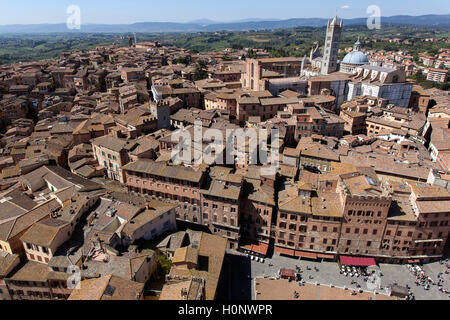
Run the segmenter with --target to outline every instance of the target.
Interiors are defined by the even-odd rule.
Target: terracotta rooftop
[[[195,170],[190,168],[179,166],[170,166],[164,163],[157,163],[151,160],[143,159],[139,159],[138,161],[130,163],[124,166],[123,169],[128,171],[144,173],[151,175],[167,178],[190,181],[192,182],[199,183],[203,176],[204,172],[200,170],[195,171]]]

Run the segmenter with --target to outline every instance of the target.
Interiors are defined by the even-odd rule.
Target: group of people
[[[350,276],[351,277],[358,277],[370,274],[361,269],[354,266],[342,266],[340,272],[340,274],[342,274],[346,276],[346,277]]]
[[[301,273],[302,275],[302,271],[303,272],[299,266],[296,266],[297,277],[297,281],[300,281],[302,278]],[[308,266],[305,268],[309,271],[315,270],[313,271],[318,272],[320,271],[318,267],[315,266],[312,268]],[[309,280],[313,280],[315,278],[311,275],[309,275],[308,278]]]
[[[450,294],[450,291],[444,288],[443,286],[444,282],[443,275],[440,273],[438,273],[437,278],[438,278],[438,282],[437,283],[439,291],[445,294]],[[445,274],[448,274],[448,271],[449,267],[447,263]]]
[[[437,274],[437,281],[435,281],[430,277],[426,275],[424,271],[421,267],[416,265],[414,266],[408,266],[411,272],[415,275],[416,279],[415,282],[416,286],[423,286],[425,290],[430,290],[431,286],[434,285],[438,286],[439,291],[445,294],[449,294],[450,291],[443,287],[444,283],[444,279],[443,274],[449,274],[450,265],[441,261],[441,265],[445,265],[445,272]]]
[[[406,297],[405,299],[408,300],[415,300],[415,296],[411,293],[413,292],[409,292],[409,293]]]
[[[425,290],[429,290],[431,286],[435,284],[433,280],[428,276],[425,273],[421,268],[417,266],[415,269],[413,267],[412,271],[416,278],[415,282],[416,286],[423,286]]]

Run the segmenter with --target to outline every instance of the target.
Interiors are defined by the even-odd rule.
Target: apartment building
[[[230,249],[237,248],[239,244],[241,224],[240,221],[240,209],[239,202],[241,198],[243,183],[243,177],[231,173],[232,169],[223,167],[213,167],[210,173],[211,179],[205,187],[205,189],[200,190],[202,207],[202,218],[203,224],[208,225],[212,233],[227,238]]]
[[[5,281],[5,278],[9,276],[16,269],[20,262],[20,257],[14,254],[10,254],[5,251],[0,251],[0,300],[11,300],[11,297]]]
[[[376,173],[372,169],[358,175],[349,173],[341,177],[338,183],[336,191],[338,192],[343,215],[342,228],[339,243],[339,251],[345,253],[356,255],[360,254],[371,255],[377,254],[380,247],[383,232],[387,219],[392,200],[392,198],[388,190],[384,189],[377,179]]]
[[[320,174],[319,185],[288,182],[279,194],[279,205],[276,225],[272,232],[275,242],[275,251],[281,254],[314,259],[334,259],[338,254],[375,257],[379,262],[404,263],[411,261],[428,261],[442,256],[449,233],[449,219],[450,215],[448,203],[450,198],[448,192],[443,188],[405,180],[380,180],[372,168],[341,167],[334,173]]]
[[[223,264],[227,247],[227,239],[223,237],[202,232],[188,231],[190,240],[189,249],[183,249],[185,246],[178,250],[176,255],[171,259],[176,261],[166,278],[169,282],[162,288],[162,298],[169,300],[181,295],[186,300],[206,300],[211,301],[217,298],[219,284],[222,278],[223,268]],[[193,286],[197,289],[194,293],[187,285]],[[202,281],[197,280],[202,278]]]
[[[0,243],[2,250],[12,254],[17,254],[23,257],[25,256],[25,252],[23,244],[20,239],[23,234],[32,227],[34,223],[38,222],[50,216],[50,214],[59,210],[61,206],[56,199],[51,199],[41,204],[24,214],[9,220],[3,222],[0,226]]]
[[[446,69],[440,69],[430,68],[428,69],[427,70],[427,80],[436,82],[440,83],[444,83],[447,81],[448,77],[448,70]]]
[[[316,135],[311,137],[306,138],[302,138],[299,142],[297,146],[296,151],[298,159],[298,163],[297,167],[304,168],[316,169],[322,172],[331,172],[333,163],[338,163],[340,160],[339,156],[336,151],[332,150],[334,146],[328,146],[326,140],[322,140],[319,136]]]
[[[90,210],[97,202],[98,196],[92,195],[89,197],[74,194],[70,196],[62,195],[61,199],[56,196],[58,200],[64,204],[63,208],[58,212],[52,213],[50,218],[37,222],[28,230],[24,234],[20,239],[23,243],[26,256],[29,261],[35,261],[41,263],[48,264],[60,246],[61,246],[72,237],[75,229],[84,214]],[[72,190],[67,190],[70,194]]]
[[[162,235],[167,232],[173,231],[177,229],[176,224],[176,219],[175,208],[179,205],[175,204],[170,204],[157,201],[150,201],[144,210],[136,215],[129,221],[124,226],[121,231],[122,237],[122,243],[125,245],[131,245],[137,240],[141,239],[150,240]]]
[[[180,204],[176,211],[176,219],[200,224],[204,224],[201,213],[201,198],[200,189],[206,176],[205,168],[200,168],[196,169],[181,166],[169,165],[165,163],[144,159],[140,159],[135,162],[129,163],[123,167],[126,177],[125,182],[129,191],[154,197],[160,199],[168,199]]]
[[[12,275],[5,280],[11,300],[65,300],[69,297],[72,290],[68,288],[67,281],[70,275],[65,273],[58,272],[54,272],[51,268],[44,264],[32,261],[28,261],[25,265]]]
[[[112,136],[104,136],[93,139],[91,142],[93,150],[94,157],[98,162],[98,164],[107,170],[108,178],[124,183],[125,181],[123,173],[123,166],[129,162],[129,152],[134,150],[137,146],[137,144],[131,140],[122,139]]]
[[[249,166],[244,176],[245,180],[244,196],[240,205],[242,238],[260,243],[269,244],[272,234],[272,225],[276,206],[275,199],[275,184],[276,177],[261,176],[261,167],[255,166]]]

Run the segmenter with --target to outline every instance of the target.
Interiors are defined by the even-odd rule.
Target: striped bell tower
[[[338,68],[338,55],[341,38],[343,27],[343,20],[339,21],[338,17],[336,15],[333,20],[328,22],[325,44],[324,52],[322,61],[321,72],[322,75],[327,75],[333,72],[336,72]]]

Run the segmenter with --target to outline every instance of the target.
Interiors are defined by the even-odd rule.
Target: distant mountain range
[[[45,24],[23,25],[0,25],[0,34],[11,33],[61,33],[74,32],[97,33],[118,33],[139,32],[143,33],[172,32],[201,32],[228,31],[267,30],[309,26],[310,27],[321,27],[326,26],[328,19],[320,18],[294,18],[296,19],[276,20],[248,19],[231,22],[217,22],[207,19],[202,19],[186,23],[164,22],[146,22],[130,24],[83,24],[80,30],[71,30],[67,29],[66,24]],[[435,27],[450,27],[450,14],[444,15],[434,15],[412,16],[403,15],[399,16],[382,17],[381,20],[382,25],[415,25]],[[368,18],[354,18],[352,19],[344,19],[344,25],[365,25]]]

